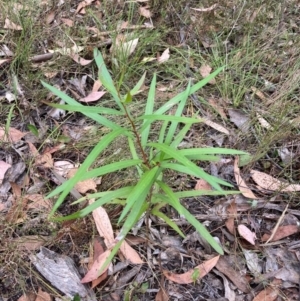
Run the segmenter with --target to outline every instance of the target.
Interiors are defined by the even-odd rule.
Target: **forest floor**
[[[300,300],[299,203],[300,179],[300,99],[299,95],[300,69],[300,6],[297,0],[271,1],[207,0],[148,1],[70,0],[0,1],[0,234],[0,300],[95,300],[241,300]],[[135,116],[143,113],[152,76],[157,74],[156,104],[162,104],[185,89],[191,80],[195,84],[223,65],[225,69],[205,86],[190,97],[184,115],[201,117],[203,121],[192,126],[184,142],[187,147],[221,147],[247,151],[250,155],[241,162],[231,156],[223,156],[219,162],[200,163],[205,171],[232,184],[241,194],[222,196],[207,196],[184,199],[183,204],[210,232],[222,245],[225,255],[219,257],[188,223],[172,210],[166,209],[169,216],[187,236],[183,239],[161,220],[150,217],[151,225],[141,224],[137,232],[128,236],[127,241],[144,263],[132,264],[120,254],[115,257],[109,271],[84,286],[89,295],[83,298],[73,285],[71,277],[84,277],[104,245],[97,232],[95,217],[91,215],[71,221],[55,222],[48,217],[56,199],[44,197],[64,181],[56,172],[64,165],[75,167],[82,163],[107,130],[78,112],[72,113],[48,106],[46,102],[61,103],[41,84],[41,80],[55,86],[86,106],[94,105],[111,107],[112,99],[99,82],[93,54],[95,47],[101,52],[112,77],[124,96],[147,71],[143,86],[130,105]],[[91,186],[76,186],[76,191],[85,196],[90,190],[105,191],[131,181],[132,174],[118,172],[99,179],[93,179]],[[197,178],[179,174],[171,175],[169,181],[175,190],[208,189],[207,183]],[[111,145],[94,163],[98,166],[125,157],[122,146],[117,143]],[[120,206],[110,205],[105,208],[115,234],[119,228],[116,221],[120,214]],[[57,212],[58,217],[75,212],[70,203],[74,198],[71,194]],[[43,275],[36,262],[37,258],[43,259],[48,271]],[[47,276],[54,265],[57,276]],[[124,44],[131,49],[124,52]]]

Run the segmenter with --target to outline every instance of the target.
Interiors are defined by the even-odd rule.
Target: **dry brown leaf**
[[[120,249],[120,250],[125,258],[133,264],[142,264],[144,263],[137,252],[125,241],[121,244]]]
[[[239,189],[244,196],[251,199],[257,199],[257,198],[242,178],[240,174],[239,163],[239,157],[237,156],[235,157],[234,166],[234,173],[236,182],[239,188]]]
[[[209,65],[202,65],[199,70],[200,73],[203,78],[207,77],[211,73],[212,69]],[[216,82],[215,78],[212,79],[208,82],[211,84],[215,84]]]
[[[99,256],[104,253],[104,250],[99,240],[99,237],[95,237],[94,240],[94,247],[93,262],[96,261]],[[106,279],[108,274],[106,270],[103,274],[96,279],[92,281],[91,289],[92,287],[92,289],[98,285],[104,280]],[[91,265],[88,267],[91,268],[92,264],[91,262]]]
[[[65,24],[70,27],[73,27],[74,22],[70,19],[65,18],[61,18],[61,21]]]
[[[194,189],[197,190],[212,190],[211,186],[208,182],[203,179],[201,179],[197,180],[197,181]]]
[[[83,102],[87,103],[99,100],[106,92],[102,91],[94,91],[96,92],[92,92],[85,97],[78,100],[81,102]]]
[[[296,191],[300,191],[300,185],[298,184],[291,184],[285,183],[279,180],[278,180],[267,174],[256,170],[251,170],[250,173],[252,178],[261,188],[273,191],[292,192]]]
[[[99,80],[95,80],[94,84],[93,85],[92,92],[95,92],[99,90],[102,85],[101,81]]]
[[[276,300],[279,295],[279,289],[278,291],[279,286],[282,282],[281,280],[275,279],[274,279],[267,288],[266,288],[257,295],[253,300],[254,301],[272,301]]]
[[[218,104],[216,99],[212,98],[211,98],[209,99],[208,100],[209,104],[220,114],[220,116],[224,118],[225,119],[227,119],[227,116],[223,108]]]
[[[215,267],[222,273],[228,277],[235,285],[240,290],[245,293],[248,293],[250,289],[249,290],[250,287],[247,280],[246,281],[246,277],[242,275],[234,269],[228,259],[230,257],[226,256],[221,256]]]
[[[273,128],[262,116],[258,113],[256,113],[257,118],[262,127],[268,129],[273,130]]]
[[[159,64],[166,62],[169,58],[170,57],[170,53],[169,48],[168,48],[164,50],[161,56],[158,57],[157,60]]]
[[[39,287],[37,295],[35,301],[52,301],[52,297],[46,292],[44,291]]]
[[[260,99],[266,103],[269,101],[265,95],[262,93],[264,92],[262,92],[256,88],[257,87],[252,86],[251,89],[255,94],[256,96],[260,98]]]
[[[81,281],[81,283],[87,283],[97,279],[100,276],[106,271],[107,271],[108,267],[100,274],[99,272],[102,266],[111,253],[111,251],[110,250],[106,250],[105,252],[98,256],[98,258],[96,259],[91,267],[87,273]]]
[[[231,216],[226,220],[225,224],[227,228],[231,234],[235,235],[236,229],[234,223],[237,216],[237,208],[235,200],[234,200],[228,205],[227,209],[227,213]]]
[[[7,18],[6,17],[5,22],[4,28],[7,29],[18,30],[22,30],[24,29],[20,26],[14,23]]]
[[[193,10],[201,12],[207,12],[211,11],[217,7],[217,4],[215,4],[207,8],[190,8]]]
[[[103,207],[99,207],[92,212],[93,216],[98,232],[104,239],[105,243],[108,248],[112,248],[110,247],[115,244],[115,241],[111,224],[110,219],[107,213]],[[132,248],[129,245],[125,240],[121,245],[120,250],[126,259],[130,261],[133,264],[140,264],[144,262],[142,260],[136,251]],[[89,202],[90,204],[94,202],[95,201],[91,200]]]
[[[35,235],[31,235],[29,236],[24,236],[16,238],[12,240],[12,244],[16,244],[17,249],[22,250],[20,249],[25,250],[32,251],[37,250],[46,243],[49,239],[49,237],[45,236]]]
[[[299,232],[299,226],[295,225],[288,225],[284,226],[279,226],[275,234],[271,240],[269,241],[276,241],[294,234]],[[262,241],[267,241],[270,237],[272,235],[268,234],[264,234],[262,238]]]
[[[7,170],[8,169],[12,166],[11,165],[6,163],[7,162],[1,161],[0,162],[0,185],[4,177],[4,175]]]
[[[28,293],[22,295],[17,301],[32,301],[36,299],[36,294],[32,292],[28,292]]]
[[[12,61],[11,60],[10,58],[8,59],[1,59],[0,62],[0,66],[5,63],[8,62]]]
[[[5,142],[11,142],[15,143],[21,140],[27,133],[27,132],[24,133],[14,128],[9,128],[7,135],[6,136],[5,130],[4,128],[0,128],[0,141]]]
[[[27,205],[27,209],[44,209],[51,210],[51,209],[53,205],[52,203],[49,199],[45,199],[45,196],[38,194],[33,194],[29,195],[29,194],[23,197],[32,202]]]
[[[198,118],[200,119],[207,125],[213,128],[218,131],[227,135],[229,135],[230,134],[228,130],[224,127],[216,123],[211,121],[207,118]]]
[[[253,245],[255,245],[256,234],[250,230],[244,225],[238,225],[238,231],[241,236],[247,241]]]
[[[79,55],[75,53],[75,54],[70,55],[71,58],[76,62],[82,66],[85,66],[91,63],[92,62],[94,61],[92,60],[87,60],[79,56]]]
[[[192,283],[196,280],[191,277],[197,268],[199,272],[199,276],[198,279],[202,278],[209,273],[209,272],[217,263],[220,257],[219,255],[215,257],[206,261],[185,273],[183,274],[177,274],[164,270],[163,271],[164,276],[169,280],[180,284],[187,284]]]
[[[52,11],[50,11],[47,15],[45,19],[46,24],[50,24],[54,21],[56,13],[53,9]]]
[[[162,275],[162,278],[160,282],[160,288],[155,298],[155,301],[167,301],[169,300],[169,296],[166,290],[165,285],[164,278]]]
[[[78,192],[83,194],[90,190],[93,190],[94,192],[98,191],[96,190],[97,186],[94,180],[92,179],[88,179],[86,180],[80,181],[76,183],[75,188]],[[73,168],[68,172],[67,177],[69,179],[73,177],[76,173],[78,169],[77,168]]]
[[[138,10],[140,15],[146,18],[150,18],[152,15],[152,14],[149,9],[149,6],[140,6]]]

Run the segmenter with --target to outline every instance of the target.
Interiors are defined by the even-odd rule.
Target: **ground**
[[[190,95],[182,116],[200,118],[202,122],[191,126],[179,148],[229,148],[249,153],[242,156],[221,156],[219,161],[208,160],[196,163],[208,173],[231,183],[241,194],[206,195],[182,199],[182,204],[221,244],[224,254],[220,257],[186,219],[166,205],[162,212],[184,233],[184,239],[163,219],[147,213],[143,224],[129,233],[126,241],[143,264],[135,264],[120,252],[113,260],[111,267],[101,280],[88,281],[85,288],[90,294],[87,300],[299,300],[300,267],[299,240],[300,143],[299,56],[300,5],[296,0],[202,1],[122,1],[66,1],[13,0],[0,2],[1,27],[0,34],[0,143],[0,294],[1,300],[79,299],[79,284],[99,255],[105,251],[108,239],[99,229],[95,214],[63,222],[48,218],[57,198],[46,196],[65,181],[65,166],[72,170],[71,179],[95,146],[111,130],[80,113],[49,107],[62,101],[42,85],[42,81],[58,88],[86,106],[116,108],[111,96],[98,79],[98,69],[94,59],[94,48],[100,52],[120,95],[126,95],[146,72],[145,80],[128,106],[133,119],[143,114],[153,74],[157,76],[154,108],[158,108],[175,96],[222,66],[222,71],[204,87]],[[137,173],[128,168],[76,185],[55,213],[55,217],[67,216],[88,205],[70,205],[73,201],[91,192],[104,192],[130,185],[136,181]],[[175,192],[212,189],[204,179],[180,173],[168,172],[163,179]],[[119,136],[92,164],[93,168],[130,158],[125,139]],[[125,203],[116,201],[105,205],[100,220],[106,218],[116,237],[120,227],[117,223]],[[149,138],[156,140],[162,124],[157,123],[151,130]],[[129,127],[130,121],[112,115],[110,120]],[[71,289],[74,278],[79,279],[76,287]],[[47,268],[38,267],[38,257]],[[174,108],[168,114],[176,114]]]

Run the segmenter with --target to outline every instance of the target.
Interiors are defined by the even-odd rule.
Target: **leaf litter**
[[[299,255],[297,244],[299,210],[293,205],[286,206],[289,196],[295,196],[299,188],[299,178],[283,178],[276,168],[298,169],[297,161],[299,150],[296,145],[291,147],[285,141],[277,149],[280,163],[270,160],[271,168],[263,161],[257,161],[254,166],[241,165],[238,158],[217,167],[216,174],[222,178],[229,178],[245,197],[207,198],[184,201],[185,205],[193,208],[194,215],[205,223],[231,255],[213,257],[212,251],[186,227],[185,221],[174,216],[173,220],[185,229],[186,239],[182,241],[170,233],[167,225],[153,220],[148,234],[143,233],[143,220],[137,233],[123,244],[118,257],[123,266],[118,273],[116,262],[112,266],[117,285],[123,285],[130,294],[141,296],[136,287],[130,288],[134,283],[147,283],[146,293],[156,300],[167,300],[172,297],[182,299],[186,298],[185,290],[200,297],[207,287],[201,285],[206,282],[210,288],[205,298],[215,290],[217,294],[230,300],[274,300],[284,293],[291,300],[295,300],[299,278]],[[54,183],[53,170],[62,177],[58,182],[68,177],[69,170],[75,168],[71,162],[82,162],[82,153],[76,148],[86,134],[87,124],[65,125],[73,130],[70,141],[65,146],[74,148],[69,152],[50,136],[44,141],[41,134],[33,143],[28,140],[28,129],[22,123],[18,112],[14,111],[12,124],[1,124],[0,140],[3,145],[0,164],[1,193],[0,212],[4,213],[3,217],[21,228],[5,239],[1,251],[8,249],[10,244],[15,245],[22,256],[27,256],[30,250],[32,262],[45,278],[67,296],[74,297],[69,288],[75,289],[84,298],[94,299],[94,291],[99,293],[98,287],[115,290],[114,298],[119,300],[124,293],[110,281],[110,269],[99,278],[99,262],[108,255],[117,235],[111,223],[119,212],[94,212],[92,224],[104,239],[101,252],[83,253],[81,243],[74,242],[69,249],[57,248],[50,235],[32,235],[36,228],[33,223],[51,210],[51,200],[45,199],[45,184]],[[101,83],[94,79],[89,69],[93,63],[89,51],[90,37],[69,37],[68,42],[58,39],[49,45],[40,45],[45,53],[34,52],[28,61],[31,66],[42,71],[44,76],[56,80],[59,86],[64,88],[84,103],[105,101],[105,91],[99,91]],[[261,103],[256,102],[257,110],[248,115],[246,106],[230,108],[231,101],[222,96],[223,101],[219,103],[216,99],[221,99],[219,93],[210,92],[205,96],[209,103],[222,118],[214,118],[202,103],[199,117],[204,120],[205,132],[198,128],[191,130],[190,141],[198,130],[197,142],[210,146],[214,144],[216,132],[223,136],[221,144],[230,145],[230,141],[236,133],[248,134],[255,129],[250,121],[253,116],[262,130],[272,132],[276,127],[275,120],[260,108]],[[111,56],[122,54],[129,60],[143,47],[143,36],[135,35],[138,31],[152,29],[158,25],[157,10],[145,1],[139,1],[135,14],[148,19],[144,24],[122,21],[111,30],[97,28],[93,22],[87,22],[84,26],[89,35],[99,39],[104,46],[111,50]],[[107,17],[99,1],[82,1],[64,13],[64,1],[60,1],[56,6],[49,9],[43,19],[47,26],[55,31],[56,21],[64,28],[73,28],[86,17],[89,9],[101,10],[103,20]],[[24,110],[25,121],[36,126],[41,133],[41,124],[37,119],[38,115],[47,116],[47,127],[60,129],[69,113],[59,109],[48,110],[30,103],[33,98],[26,100],[31,105]],[[262,86],[252,84],[245,94],[250,93],[269,107],[280,95],[280,81],[270,75],[267,81],[263,75]],[[140,63],[169,66],[171,48],[173,62],[177,59],[175,45],[168,41],[153,54],[147,46]],[[215,19],[217,25],[223,6],[215,4],[209,7],[191,9],[199,16],[194,27],[208,16]],[[16,93],[8,84],[2,102],[13,103],[29,94],[26,89]],[[78,183],[75,189],[79,195],[98,190],[98,178],[88,183]],[[11,64],[16,51],[8,42],[9,48],[1,52],[1,68]],[[180,187],[210,190],[206,183],[198,179],[185,179]],[[71,58],[79,73],[54,67],[58,59]],[[207,77],[213,68],[203,62],[192,67],[199,77]],[[8,31],[22,32],[23,28],[13,18],[7,17],[3,28]],[[26,292],[19,300],[32,294],[32,300],[49,300],[50,296],[37,286],[37,293]],[[78,275],[78,262],[70,264],[69,258],[80,256],[83,262],[89,259],[89,267]],[[217,43],[204,36],[201,51],[214,51]],[[266,7],[253,10],[249,21],[253,22]],[[59,282],[57,271],[70,281],[66,286]],[[150,269],[157,273],[162,272],[161,280],[154,282]],[[79,285],[88,279],[92,282],[93,290]],[[297,116],[291,114],[287,117],[297,127]],[[162,80],[158,85],[165,91],[169,83]],[[224,78],[220,77],[210,83],[219,86]],[[251,290],[263,280],[269,285]],[[14,5],[14,12],[29,8]],[[69,233],[71,242],[76,236],[75,231]],[[40,263],[48,267],[48,272],[42,271]],[[226,47],[233,47],[230,40],[225,40]],[[270,198],[270,192],[276,192],[275,200]],[[57,270],[51,275],[51,270],[57,262]],[[17,78],[25,88],[22,76]],[[70,241],[62,241],[65,245],[70,246]],[[129,267],[129,262],[138,266]],[[55,259],[48,264],[48,258]],[[240,146],[247,150],[248,145]],[[25,229],[33,231],[26,234]],[[199,138],[203,134],[206,140]],[[59,229],[60,236],[64,229]],[[227,113],[231,123],[227,121]],[[291,89],[292,80],[288,85]],[[104,226],[98,225],[105,221]]]

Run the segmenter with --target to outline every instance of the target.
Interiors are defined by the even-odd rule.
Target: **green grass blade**
[[[55,221],[59,221],[70,220],[79,218],[83,217],[87,215],[99,207],[105,204],[110,202],[116,198],[125,197],[130,194],[134,187],[125,187],[117,190],[108,192],[104,196],[92,203],[88,206],[75,213],[72,214],[64,217],[59,217],[54,219]],[[90,195],[86,197],[90,198]]]
[[[120,129],[112,132],[103,137],[90,153],[80,167],[76,173],[73,178],[69,179],[66,183],[67,183],[66,187],[63,191],[54,205],[50,213],[50,216],[52,216],[58,208],[61,205],[65,198],[73,187],[74,187],[77,182],[81,180],[88,169],[102,151],[117,137],[123,134],[124,134],[125,130],[124,129]],[[46,197],[48,198],[56,194],[55,190]]]
[[[185,236],[176,224],[175,222],[174,222],[164,214],[161,212],[157,210],[154,210],[154,209],[150,212],[154,215],[162,219],[163,220],[173,229],[182,237],[184,238]]]
[[[169,155],[173,158],[175,159],[186,167],[188,168],[188,170],[198,177],[199,177],[205,180],[213,187],[217,190],[222,190],[218,183],[217,178],[211,176],[206,173],[200,168],[184,156],[179,153],[178,150],[174,149],[168,145],[156,143],[149,143],[148,145],[153,147]],[[222,181],[224,186],[225,185],[227,184],[227,186],[231,187],[233,186],[229,184],[224,181]]]
[[[149,115],[152,114],[154,105],[155,98],[156,80],[156,75],[155,73],[152,79],[148,95],[145,111],[145,115]],[[141,138],[141,144],[143,149],[148,141],[148,140],[150,129],[150,124],[149,124],[142,130],[139,131],[144,133],[143,134]],[[145,122],[146,121],[142,122],[145,123]]]
[[[89,113],[95,113],[99,114],[99,113],[103,114],[116,115],[124,115],[124,113],[120,111],[114,109],[102,107],[93,106],[73,105],[63,105],[51,103],[44,102],[48,105],[52,107],[58,108],[69,111],[80,112],[84,114]]]
[[[49,90],[55,95],[64,100],[67,104],[72,105],[79,106],[84,108],[84,106],[79,103],[75,100],[63,92],[52,86],[42,81],[41,80],[42,85]],[[120,126],[98,114],[94,113],[86,113],[83,115],[85,115],[100,124],[104,125],[104,126],[113,130],[116,130],[121,128]]]
[[[167,168],[170,169],[183,173],[191,175],[196,177],[201,178],[209,182],[208,179],[209,179],[214,182],[228,187],[233,187],[232,185],[223,180],[216,177],[212,176],[208,174],[196,165],[202,172],[202,176],[200,175],[198,171],[192,170],[188,167],[180,164],[174,163],[164,162],[159,165],[163,168]],[[218,189],[222,192],[223,190]],[[215,187],[212,185],[211,185],[211,186]]]
[[[179,104],[174,116],[172,117],[177,117],[177,118],[181,116],[184,108],[185,108],[187,99],[188,99],[191,84],[190,80],[189,83],[182,97],[182,99]],[[172,121],[167,134],[166,138],[164,142],[168,145],[170,145],[172,140],[174,137],[179,121],[175,119]],[[188,119],[193,120],[193,118],[186,118],[186,117],[183,119]],[[197,120],[198,124],[200,122],[198,118]],[[185,123],[189,123],[187,122],[182,122]]]
[[[156,179],[159,168],[157,166],[147,171],[143,174],[133,190],[127,199],[125,208],[123,210],[118,222],[119,223],[121,222],[129,211],[131,208],[131,212],[136,212],[138,207],[138,206],[135,205],[141,201],[139,200],[145,200],[149,191],[153,184]],[[131,220],[127,223],[135,222]]]
[[[106,66],[101,53],[100,52],[96,47],[94,50],[94,56],[99,72],[98,70],[98,75],[100,80],[103,85],[110,93],[113,97],[115,101],[122,111],[124,112],[124,109],[121,103],[121,99],[120,98],[117,90],[114,85],[114,83]]]
[[[223,255],[223,251],[219,244],[217,243],[205,227],[192,215],[190,213],[188,210],[186,210],[184,206],[182,206],[178,198],[172,190],[166,185],[162,185],[161,187],[164,191],[169,199],[169,201],[170,205],[174,207],[178,212],[179,214],[184,216],[195,228],[204,239],[220,254]],[[176,207],[173,206],[173,204],[176,204]]]
[[[193,124],[186,124],[179,132],[175,137],[170,145],[172,147],[173,147],[175,150],[178,146],[186,136],[187,133],[190,129],[192,125]]]
[[[134,87],[134,88],[130,90],[130,94],[133,95],[137,94],[142,86],[145,80],[146,73],[145,71],[141,78],[138,82]]]

